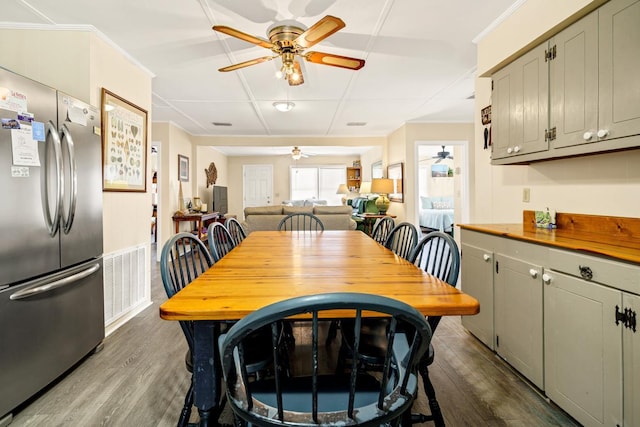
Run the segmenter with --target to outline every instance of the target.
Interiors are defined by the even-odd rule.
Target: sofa
[[[325,206],[321,205],[311,206],[296,206],[276,205],[274,206],[250,207],[244,208],[244,221],[242,225],[248,233],[255,231],[264,231],[277,230],[280,221],[286,216],[293,213],[311,213],[317,216],[322,222],[326,230],[355,230],[357,224],[352,218],[352,208],[349,206]]]

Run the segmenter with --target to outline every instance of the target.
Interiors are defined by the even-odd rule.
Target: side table
[[[220,216],[219,212],[213,212],[209,213],[199,213],[177,214],[172,217],[175,227],[175,232],[176,234],[180,232],[180,224],[183,222],[192,222],[192,227],[191,232],[195,234],[203,241],[207,241],[207,235],[206,228],[210,222],[218,220]]]

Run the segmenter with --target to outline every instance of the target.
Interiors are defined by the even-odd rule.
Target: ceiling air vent
[[[213,122],[211,123],[215,126],[232,126],[232,124],[227,122]]]
[[[365,122],[349,122],[348,121],[347,126],[366,126],[367,123]]]

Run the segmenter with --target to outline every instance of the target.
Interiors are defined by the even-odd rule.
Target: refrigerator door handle
[[[75,214],[77,195],[77,169],[75,153],[75,145],[70,131],[66,125],[62,125],[60,133],[60,140],[66,142],[68,154],[70,177],[69,176],[70,184],[69,207],[67,212],[62,212],[61,217],[61,221],[64,233],[68,234],[71,230]]]
[[[100,263],[96,263],[83,270],[74,274],[58,280],[29,288],[23,289],[10,295],[10,300],[17,300],[27,298],[45,293],[58,288],[72,284],[91,275],[100,269]]]
[[[45,149],[44,187],[46,189],[42,193],[45,220],[51,237],[55,236],[60,226],[60,209],[63,197],[63,184],[61,142],[56,128],[53,122],[49,121],[47,125],[47,145]],[[49,174],[48,169],[50,165],[48,144],[51,139],[53,142],[53,149],[55,157],[56,174],[55,172],[56,182],[55,207],[52,213],[50,208],[49,191],[50,191],[49,182]]]

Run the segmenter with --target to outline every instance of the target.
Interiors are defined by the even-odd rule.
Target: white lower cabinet
[[[493,272],[493,250],[476,246],[470,244],[462,243],[461,282],[461,289],[478,300],[480,305],[480,312],[473,316],[462,316],[462,325],[489,348],[494,350],[494,295]],[[467,234],[467,240],[474,236],[479,236],[478,232],[470,234],[462,229],[463,240]]]
[[[622,328],[615,323],[615,307],[622,305],[622,296],[620,291],[554,271],[547,271],[545,275],[544,319],[545,323],[545,391],[548,397],[585,426],[622,426]]]
[[[494,282],[495,298],[494,302],[495,312],[495,334],[496,352],[540,389],[544,389],[543,376],[543,302],[542,267],[525,261],[501,254],[496,254]]]
[[[461,235],[462,258],[461,267],[461,284],[463,291],[479,299],[481,316],[463,316],[463,324],[466,328],[539,388],[556,404],[585,426],[640,427],[640,329],[637,323],[637,314],[640,310],[640,265],[519,240],[463,229]]]

